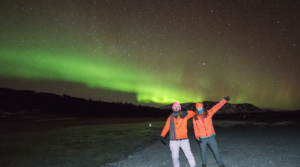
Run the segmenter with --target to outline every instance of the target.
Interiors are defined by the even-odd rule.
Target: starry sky
[[[29,0],[0,0],[0,87],[22,90],[32,90],[38,92],[47,92],[61,95],[65,94],[86,99],[129,103],[153,106],[161,106],[178,101],[182,103],[202,101],[220,101],[227,95],[231,97],[230,103],[250,103],[261,108],[294,110],[300,108],[300,39],[300,1],[274,0],[270,1],[250,0],[144,0]]]

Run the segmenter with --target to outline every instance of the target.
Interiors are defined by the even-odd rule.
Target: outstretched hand
[[[184,119],[188,114],[188,112],[186,111],[182,111],[180,115],[180,118]]]
[[[227,96],[223,98],[227,101],[231,100],[230,99],[230,98],[231,97]]]
[[[163,144],[166,145],[166,142],[163,136],[160,136],[160,139]]]

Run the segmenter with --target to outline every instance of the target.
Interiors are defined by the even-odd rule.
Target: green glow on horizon
[[[241,103],[249,103],[262,108],[297,109],[294,103],[293,94],[285,91],[284,85],[281,87],[274,86],[266,80],[264,85],[259,85],[259,82],[252,82],[248,84],[256,75],[255,71],[246,76],[241,73],[222,73],[219,75],[213,72],[206,75],[206,73],[199,74],[194,78],[186,80],[180,71],[173,71],[179,68],[168,69],[160,75],[152,69],[145,71],[145,69],[141,72],[141,68],[136,64],[124,61],[122,63],[109,59],[110,54],[100,53],[61,52],[57,53],[44,48],[43,51],[25,51],[25,48],[21,48],[17,51],[2,48],[0,55],[0,68],[1,66],[0,76],[10,78],[21,78],[38,81],[40,80],[65,81],[83,84],[90,88],[103,88],[116,91],[134,93],[138,102],[147,103],[169,104],[178,101],[181,103],[203,101],[219,101],[228,94],[231,98],[230,103],[238,104]],[[241,84],[233,83],[236,78],[241,78]],[[91,58],[87,56],[85,55],[91,55]]]
[[[50,54],[26,53],[28,54],[13,52],[1,52],[0,65],[3,69],[0,74],[1,76],[41,80],[61,80],[73,82],[82,83],[91,88],[105,88],[118,91],[136,93],[138,101],[146,103],[152,102],[164,104],[172,103],[175,101],[183,102],[203,101],[203,97],[196,94],[190,93],[182,89],[168,86],[169,85],[180,84],[173,81],[171,73],[169,78],[160,78],[153,73],[140,74],[133,66],[122,64],[114,64],[114,62],[107,61],[103,62],[96,62],[76,56],[71,57],[65,56],[55,56],[54,54]]]
[[[67,94],[84,98],[99,99],[106,101],[116,101],[148,103],[170,104],[174,102],[221,101],[227,94],[231,99],[229,103],[237,104],[242,103],[249,103],[261,108],[285,109],[289,110],[300,109],[300,77],[299,45],[293,40],[294,31],[282,31],[282,26],[292,26],[295,21],[281,22],[279,27],[262,22],[257,26],[273,29],[267,33],[263,31],[253,31],[253,26],[244,26],[257,18],[250,17],[248,12],[237,13],[243,20],[233,19],[231,24],[236,25],[225,28],[222,24],[210,24],[219,21],[210,17],[206,17],[207,13],[190,10],[185,10],[186,15],[178,15],[171,10],[158,15],[154,13],[164,11],[164,7],[148,13],[130,3],[121,3],[117,1],[103,2],[96,4],[92,1],[45,1],[27,1],[23,3],[12,1],[3,1],[2,6],[0,49],[0,87],[6,87],[14,89],[28,89],[60,94]],[[201,19],[201,24],[187,24],[186,16],[196,16]],[[291,40],[278,39],[278,32],[283,34]],[[277,22],[276,14],[269,17],[273,23]],[[138,6],[149,5],[146,1],[139,1]],[[286,8],[292,14],[298,10],[291,8]],[[173,7],[180,9],[180,4],[174,2]],[[194,5],[189,5],[190,9],[195,9]],[[215,33],[221,29],[223,33]],[[257,12],[264,13],[265,9]],[[121,9],[117,13],[114,9]]]

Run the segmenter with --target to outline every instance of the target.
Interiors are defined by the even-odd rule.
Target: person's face
[[[202,106],[198,106],[197,109],[199,111],[203,109],[203,107]]]
[[[173,108],[173,112],[177,112],[176,113],[180,111],[180,110],[179,106],[174,106]]]

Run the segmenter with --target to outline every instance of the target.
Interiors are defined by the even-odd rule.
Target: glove
[[[201,138],[199,138],[196,140],[200,143],[202,143],[202,142]]]
[[[163,144],[166,145],[166,142],[163,136],[160,136],[160,139]]]
[[[227,96],[223,98],[227,101],[231,100],[230,99],[230,98],[231,97]]]
[[[189,113],[186,111],[182,111],[181,115],[180,113],[180,118],[184,119],[187,115]]]

